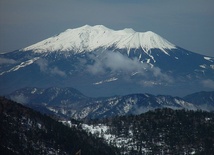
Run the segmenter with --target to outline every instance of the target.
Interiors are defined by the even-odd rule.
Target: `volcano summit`
[[[86,25],[79,28],[69,29],[59,34],[22,49],[0,55],[0,94],[2,95],[24,87],[41,87],[45,88],[54,86],[61,87],[73,87],[79,90],[89,96],[106,96],[123,94],[140,93],[146,92],[156,94],[183,95],[202,90],[214,90],[214,58],[188,51],[171,43],[165,39],[151,31],[145,32],[135,32],[133,29],[113,30],[101,25],[92,26]]]

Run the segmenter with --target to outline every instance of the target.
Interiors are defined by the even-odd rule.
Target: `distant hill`
[[[54,87],[46,88],[27,87],[15,91],[6,97],[18,102],[29,106],[43,113],[50,114],[54,114],[63,117],[78,119],[91,118],[102,118],[115,116],[120,115],[128,115],[133,114],[135,115],[147,112],[147,111],[152,110],[159,108],[183,109],[194,110],[200,110],[211,111],[214,109],[214,105],[212,101],[214,94],[213,92],[201,93],[199,100],[197,94],[190,95],[185,98],[175,97],[168,95],[154,95],[145,93],[143,94],[132,94],[121,96],[116,96],[100,98],[94,98],[88,97],[84,95],[76,89],[67,87],[66,88]],[[202,98],[204,102],[200,102]]]
[[[209,109],[209,111],[214,111],[214,91],[207,92],[203,91],[202,92],[198,92],[185,96],[184,99],[189,102],[193,103],[199,107],[201,108],[199,109],[205,110]]]

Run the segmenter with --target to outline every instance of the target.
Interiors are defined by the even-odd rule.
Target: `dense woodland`
[[[129,155],[152,154],[214,154],[214,113],[210,113],[201,111],[174,110],[170,109],[159,109],[139,115],[119,116],[112,118],[108,118],[100,120],[85,120],[85,123],[90,124],[95,126],[101,124],[108,126],[108,130],[102,135],[107,134],[114,135],[116,139],[112,140],[107,146],[107,141],[95,135],[90,134],[90,132],[86,133],[81,126],[82,122],[71,120],[76,126],[70,128],[55,120],[50,117],[41,114],[22,105],[1,97],[0,100],[0,152],[4,154],[20,155],[43,154],[75,155],[80,149],[82,154],[83,155],[93,155],[100,154],[104,155],[125,154]],[[119,141],[123,142],[122,147],[116,148],[118,140]]]
[[[81,129],[75,128],[70,128],[62,124],[47,116],[41,114],[32,110],[21,105],[1,97],[0,100],[0,150],[1,154],[6,155],[12,154],[17,155],[44,155],[49,154],[58,155],[74,155],[80,150],[83,155],[94,155],[98,154],[107,155],[111,155],[118,154],[116,149],[107,145],[102,139],[94,137],[90,135]]]
[[[126,116],[122,116],[113,118],[109,118],[104,120],[95,120],[88,122],[95,125],[101,123],[106,125],[110,127],[107,132],[113,135],[116,135],[117,139],[123,138],[128,139],[128,141],[124,141],[124,145],[121,149],[122,154],[131,154],[133,155],[144,154],[204,154],[208,155],[214,154],[214,113],[211,113],[200,111],[172,110],[173,109],[156,109],[158,110],[148,112],[144,114],[138,115]],[[116,141],[112,141],[111,144],[116,145]]]

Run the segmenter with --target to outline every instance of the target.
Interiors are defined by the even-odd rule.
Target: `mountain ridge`
[[[192,110],[201,110],[210,111],[214,110],[214,105],[211,103],[198,103],[190,102],[190,100],[184,100],[186,98],[174,97],[167,95],[158,95],[156,96],[148,93],[142,94],[132,94],[121,96],[117,96],[98,98],[94,98],[88,97],[80,93],[76,90],[72,88],[57,88],[52,88],[45,89],[37,88],[25,88],[16,91],[6,96],[14,101],[22,103],[36,109],[40,106],[40,111],[50,111],[60,116],[65,117],[77,119],[92,118],[102,118],[115,116],[120,115],[139,114],[144,113],[150,110],[161,108],[181,109]],[[204,95],[204,100],[210,101],[208,96]],[[213,95],[214,92],[208,92]]]
[[[102,25],[98,25],[92,26],[86,25],[79,28],[69,29],[59,34],[54,36],[20,50],[27,51],[31,50],[38,53],[42,52],[59,51],[70,51],[74,50],[80,52],[88,51],[92,51],[99,48],[103,48],[107,49],[112,47],[122,49],[127,49],[129,53],[129,50],[135,48],[143,48],[144,52],[148,53],[150,49],[160,48],[163,52],[167,54],[166,49],[170,49],[177,48],[173,44],[169,42],[160,36],[151,31],[143,32],[136,32],[132,29],[128,28],[121,30],[113,30],[106,27]]]

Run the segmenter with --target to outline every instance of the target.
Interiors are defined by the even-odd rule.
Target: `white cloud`
[[[62,76],[62,77],[66,76],[66,73],[62,71],[57,67],[53,67],[55,68],[51,68],[50,71],[51,74]]]
[[[54,75],[58,75],[62,77],[66,76],[66,73],[58,68],[59,67],[49,67],[48,61],[46,59],[40,58],[40,59],[36,61],[36,63],[39,67],[41,72],[49,73]]]
[[[18,62],[12,59],[2,58],[0,58],[0,65],[5,64],[14,64]]]
[[[138,83],[142,85],[145,87],[151,87],[155,85],[161,85],[161,82],[154,81],[150,80],[143,80]]]
[[[41,58],[40,59],[36,61],[36,62],[40,68],[40,71],[44,72],[47,71],[48,63],[49,62],[45,59]]]
[[[154,108],[150,106],[151,107],[147,106],[142,106],[136,105],[133,107],[133,111],[132,114],[137,115],[139,115],[146,112],[150,110],[154,110],[156,108]]]
[[[214,89],[214,81],[210,79],[206,79],[208,80],[204,80],[203,79],[202,84],[204,87]]]
[[[145,86],[150,86],[156,84],[161,83],[161,81],[168,82],[173,82],[173,79],[167,75],[161,72],[161,69],[157,67],[152,67],[146,63],[142,63],[137,59],[136,58],[132,59],[127,56],[122,54],[118,52],[106,51],[100,57],[92,56],[91,55],[91,59],[95,62],[91,65],[87,65],[87,71],[95,75],[102,74],[110,72],[114,74],[121,73],[121,74],[130,76],[134,74],[132,73],[137,73],[138,77],[139,76],[145,77],[142,79],[147,79],[147,81],[154,79],[160,82],[154,82],[150,81],[149,83],[147,82],[142,81],[139,83]]]
[[[28,103],[28,98],[22,94],[18,95],[15,95],[11,97],[12,100],[17,102],[18,103],[24,104]]]
[[[148,66],[149,65],[140,63],[137,59],[131,59],[124,55],[118,52],[116,52],[106,51],[106,53],[105,51],[101,57],[90,56],[92,57],[90,58],[94,60],[94,64],[92,65],[88,65],[88,71],[93,74],[100,74],[104,73],[109,70],[112,72],[118,72],[122,71],[125,73],[129,74],[133,72],[139,72],[143,73],[146,68],[147,70]]]

